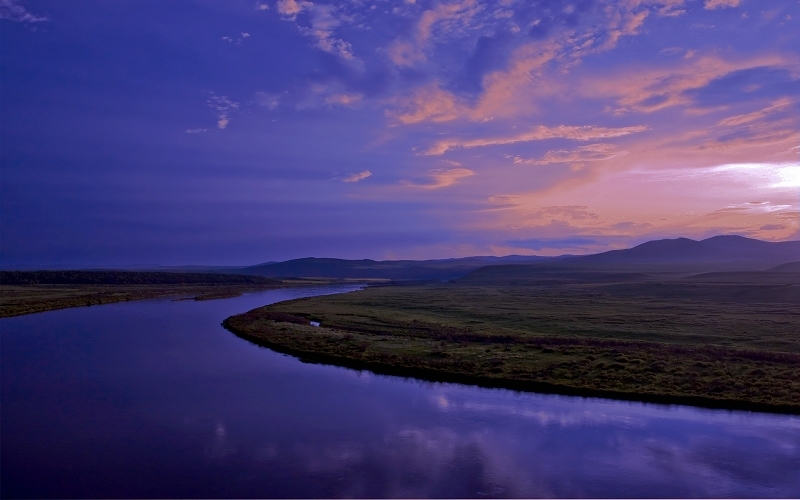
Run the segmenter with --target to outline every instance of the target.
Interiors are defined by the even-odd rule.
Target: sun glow
[[[762,185],[773,188],[800,188],[800,164],[796,163],[743,163],[739,164],[728,164],[713,168],[712,172],[731,172],[734,176],[743,180],[749,180],[762,179]]]

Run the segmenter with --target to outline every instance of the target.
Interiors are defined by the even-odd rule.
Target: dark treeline
[[[62,271],[45,270],[41,271],[0,271],[0,285],[37,285],[41,284],[64,285],[164,285],[187,284],[241,284],[280,285],[282,281],[259,276],[231,274],[205,273],[148,272],[126,271],[80,271],[68,270]]]

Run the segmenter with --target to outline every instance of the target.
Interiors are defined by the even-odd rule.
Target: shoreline
[[[221,322],[224,328],[238,337],[261,347],[294,357],[303,363],[324,364],[382,375],[395,376],[433,382],[462,384],[486,388],[506,389],[514,391],[591,398],[595,398],[665,405],[676,405],[718,410],[743,411],[792,415],[800,415],[800,404],[773,404],[690,395],[685,396],[583,388],[540,381],[531,381],[508,378],[481,376],[449,371],[369,361],[342,356],[299,349],[268,340],[262,337],[250,334],[232,324],[231,320],[237,316],[232,316]]]
[[[336,284],[336,280],[314,279],[286,279],[279,283],[256,284],[252,283],[186,284],[150,284],[124,285],[104,284],[94,285],[80,284],[0,285],[0,318],[14,317],[77,307],[88,307],[130,301],[175,297],[175,300],[189,300],[202,301],[237,297],[245,293],[278,289],[320,286]]]
[[[178,300],[209,300],[236,297],[248,292],[284,288],[280,285],[269,285],[262,287],[244,287],[236,289],[227,286],[225,290],[215,290],[207,288],[189,287],[183,289],[172,287],[160,289],[156,286],[145,286],[138,290],[129,288],[116,290],[105,288],[101,290],[97,289],[63,288],[52,288],[57,291],[70,290],[77,290],[77,294],[65,297],[49,297],[44,294],[38,298],[3,304],[0,308],[0,318],[6,318],[79,307],[88,307],[122,302],[174,297]]]

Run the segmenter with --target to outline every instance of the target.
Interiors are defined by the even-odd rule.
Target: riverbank
[[[629,286],[621,295],[603,286],[569,286],[545,288],[469,287],[454,285],[432,285],[413,287],[381,287],[348,294],[289,301],[228,318],[223,326],[244,339],[302,359],[403,376],[521,390],[747,410],[800,413],[800,341],[792,332],[800,331],[800,320],[794,304],[720,301],[714,291],[730,296],[731,287],[705,289],[704,301],[696,299],[701,288],[686,289],[692,300],[653,297],[658,293],[631,295]],[[310,326],[309,321],[320,321],[321,327]]]
[[[2,272],[0,286],[0,317],[9,317],[74,307],[83,307],[127,301],[172,297],[188,300],[209,300],[236,297],[244,293],[280,288],[328,285],[342,280],[324,279],[274,279],[257,276],[198,273],[136,272],[113,271],[37,271],[33,272]]]

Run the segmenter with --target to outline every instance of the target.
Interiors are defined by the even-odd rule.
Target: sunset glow
[[[773,0],[578,0],[573,2],[506,0],[308,1],[79,2],[2,0],[2,260],[8,266],[111,264],[241,264],[310,256],[354,258],[437,258],[475,255],[587,253],[631,246],[649,239],[737,234],[776,242],[800,237],[800,3]]]

